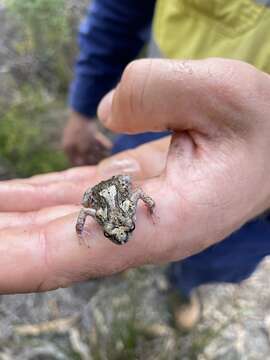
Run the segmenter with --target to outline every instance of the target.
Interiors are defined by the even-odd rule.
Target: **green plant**
[[[45,86],[53,87],[62,92],[66,90],[70,81],[72,68],[71,65],[74,55],[75,49],[74,40],[72,32],[72,12],[67,10],[65,0],[7,0],[11,14],[15,14],[19,18],[23,33],[22,39],[17,43],[17,50],[19,54],[31,54],[37,65],[37,77],[42,80]]]
[[[41,91],[36,91],[25,89],[22,92],[22,98],[20,102],[5,113],[0,120],[0,157],[4,158],[11,165],[14,170],[16,175],[20,177],[25,177],[33,175],[37,173],[43,173],[63,169],[67,167],[68,163],[62,151],[57,148],[57,140],[52,141],[52,134],[56,130],[56,125],[49,117],[48,107],[52,113],[56,111],[57,107],[56,103],[49,103],[46,99]]]

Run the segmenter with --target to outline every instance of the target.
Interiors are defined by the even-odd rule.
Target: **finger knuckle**
[[[131,113],[135,116],[141,112],[145,106],[145,104],[143,101],[143,97],[146,86],[149,76],[151,72],[152,60],[148,59],[144,59],[140,60],[136,60],[130,63],[126,68],[122,76],[119,89],[121,94],[121,109],[123,109],[129,114]]]

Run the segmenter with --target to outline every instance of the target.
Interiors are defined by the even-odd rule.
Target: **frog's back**
[[[106,203],[106,199],[101,194],[103,190],[107,190],[110,188],[115,187],[115,192],[118,203],[122,203],[125,199],[130,198],[131,192],[131,181],[129,176],[123,175],[117,175],[119,176],[114,176],[111,178],[107,180],[102,181],[98,184],[93,187],[91,191],[92,195],[93,205],[93,207],[97,209],[97,208],[101,207],[105,208],[107,206]]]
[[[102,181],[91,189],[92,205],[96,210],[102,207],[102,208],[106,208],[107,207],[105,198],[100,194],[103,189],[107,189],[110,185],[110,179],[108,180]]]

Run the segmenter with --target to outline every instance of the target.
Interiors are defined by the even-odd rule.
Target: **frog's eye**
[[[110,238],[110,235],[106,232],[104,232],[104,236],[108,238]]]

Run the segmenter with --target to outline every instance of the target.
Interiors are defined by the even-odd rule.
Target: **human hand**
[[[152,70],[144,87],[142,79],[149,70],[149,63],[143,61],[128,68],[116,93],[112,113],[109,98],[100,110],[100,116],[120,126],[123,118],[128,119],[129,132],[152,127],[156,130],[166,128],[175,129],[168,159],[166,164],[168,140],[162,140],[116,156],[101,163],[98,167],[80,168],[57,174],[45,175],[31,179],[0,183],[0,251],[2,270],[0,277],[0,293],[42,291],[69,285],[73,282],[110,274],[143,264],[173,261],[189,256],[222,239],[249,219],[265,210],[269,205],[270,200],[268,155],[270,146],[269,125],[269,77],[242,63],[219,60],[211,60],[199,62],[175,63],[157,60],[152,63]],[[78,204],[86,188],[115,173],[125,173],[127,169],[142,179],[139,183],[145,192],[155,200],[156,206],[153,219],[142,204],[138,207],[136,228],[130,241],[125,246],[117,246],[104,237],[99,227],[93,220],[89,218],[89,248],[79,244],[75,231],[75,225],[79,210],[78,206],[62,204]],[[132,116],[128,117],[130,109],[128,103],[133,105]]]
[[[150,226],[144,230],[145,247],[150,261],[161,260],[170,261],[177,260],[195,253],[223,239],[246,222],[270,207],[270,165],[269,161],[270,145],[270,76],[243,62],[219,59],[210,59],[203,61],[194,61],[144,60],[133,62],[126,70],[118,87],[102,100],[99,110],[99,116],[108,128],[117,132],[137,133],[147,131],[155,131],[174,130],[167,163],[159,177],[144,182],[144,190],[156,200],[156,219],[154,229],[150,232]],[[148,250],[148,243],[153,247]]]
[[[99,161],[108,156],[112,145],[109,139],[103,134],[99,131],[96,124],[94,120],[90,120],[87,118],[73,111],[71,111],[69,119],[63,135],[63,147],[69,158],[72,164],[77,166],[82,165],[93,165],[98,163]]]

